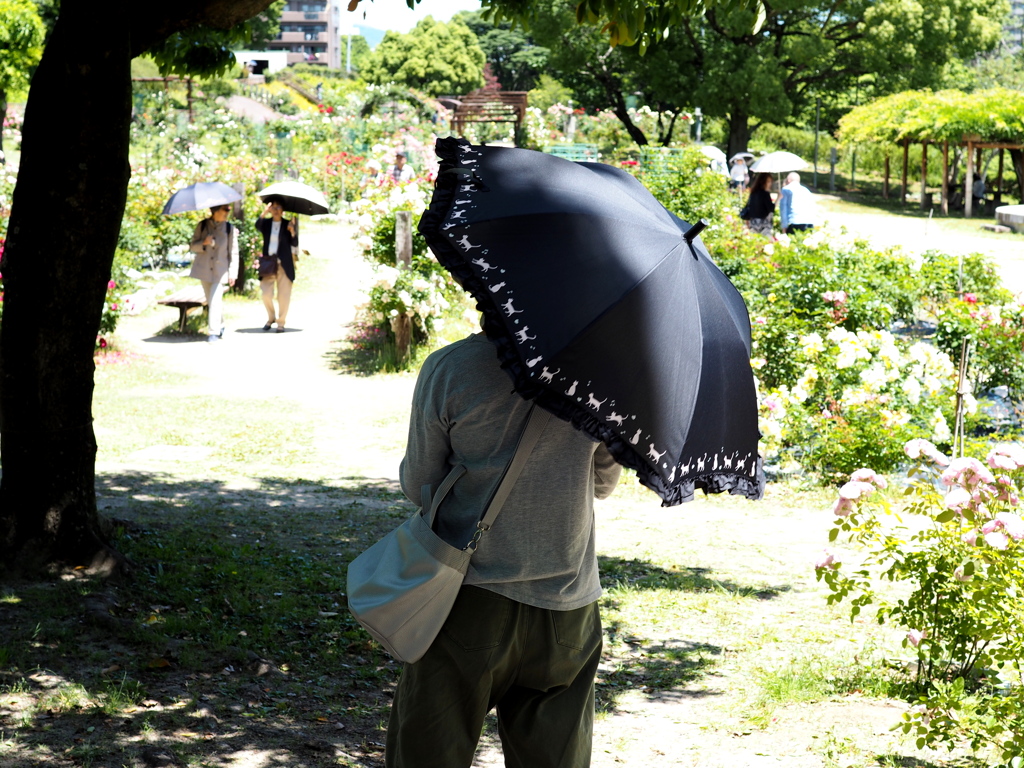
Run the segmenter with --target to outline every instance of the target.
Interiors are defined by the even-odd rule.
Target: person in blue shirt
[[[781,229],[788,234],[792,234],[797,231],[814,229],[815,223],[815,206],[813,196],[809,189],[800,184],[800,177],[798,173],[792,171],[786,178],[786,182],[780,194],[779,201],[779,209]]]

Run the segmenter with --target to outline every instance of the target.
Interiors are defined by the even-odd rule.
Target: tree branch
[[[221,29],[228,29],[259,14],[268,8],[274,0],[180,0],[171,4],[141,4],[134,10],[131,25],[131,52],[133,57],[145,52],[174,33],[198,26],[206,26]]]

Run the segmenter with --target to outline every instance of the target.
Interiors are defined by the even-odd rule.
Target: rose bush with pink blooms
[[[914,652],[917,672],[914,705],[903,716],[900,728],[915,737],[919,748],[968,742],[974,750],[992,750],[1004,764],[1024,755],[1024,520],[1020,504],[1024,470],[1024,447],[1004,444],[991,450],[983,461],[973,457],[948,459],[930,442],[917,438],[905,444],[906,456],[914,462],[904,502],[898,506],[883,492],[886,480],[870,470],[859,469],[839,491],[829,542],[849,544],[858,553],[843,560],[831,552],[815,561],[817,577],[829,587],[828,604],[849,601],[852,617],[872,605],[878,622],[894,624],[904,634],[903,646]],[[882,590],[882,582],[893,582],[899,588]],[[847,560],[859,563],[844,567]]]

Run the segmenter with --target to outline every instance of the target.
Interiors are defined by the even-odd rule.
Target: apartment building
[[[1010,53],[1020,53],[1024,47],[1024,0],[1010,0],[1010,13],[1003,27],[1003,49]]]
[[[340,7],[337,0],[288,0],[280,19],[280,33],[276,39],[267,44],[268,49],[286,51],[288,64],[303,62],[322,65],[336,69],[341,69],[339,41]]]

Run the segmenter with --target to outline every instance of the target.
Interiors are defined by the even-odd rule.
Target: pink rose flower
[[[1024,520],[1019,515],[1005,512],[1001,512],[996,514],[996,520],[1007,534],[1016,541],[1021,541],[1024,537]]]
[[[834,506],[833,511],[834,515],[844,517],[848,516],[855,508],[855,504],[852,500],[840,497],[837,500]]]
[[[111,279],[111,281],[110,279],[107,286],[108,290],[110,290],[114,289],[117,285],[115,281]]]
[[[1014,470],[1019,468],[1024,467],[1024,448],[1015,444],[1013,445],[1004,445],[998,446],[988,453],[987,460],[988,465],[994,469]]]
[[[887,481],[885,477],[868,468],[862,468],[851,474],[850,479],[852,481],[871,483],[881,489],[887,488]]]
[[[924,439],[919,438],[908,441],[905,445],[904,450],[908,457],[915,460],[920,459],[927,460],[939,466],[945,466],[949,464],[949,459],[936,448],[931,442]]]
[[[966,582],[971,580],[972,576],[966,575],[965,570],[963,566],[958,566],[954,571],[954,576],[958,581],[962,582]]]
[[[970,546],[975,546],[977,542],[978,532],[977,530],[971,530],[961,536],[962,541],[963,541]]]
[[[911,629],[907,634],[907,639],[910,643],[910,644],[916,648],[927,636],[927,632],[924,630]]]
[[[834,554],[827,549],[825,549],[815,562],[815,569],[818,570],[825,568],[835,568],[837,565]]]
[[[993,548],[999,550],[1006,550],[1009,545],[1009,540],[1006,534],[1001,531],[993,531],[984,535],[984,539],[987,544]]]
[[[851,480],[842,486],[839,491],[839,495],[841,499],[856,500],[869,495],[875,492],[875,486],[868,482],[856,480]]]
[[[947,493],[944,499],[945,506],[949,509],[960,509],[965,505],[973,501],[972,494],[965,489],[960,487],[955,487]]]
[[[941,476],[941,481],[949,487],[959,483],[968,486],[984,483],[995,484],[995,478],[988,468],[977,459],[970,457],[963,457],[952,460]]]

